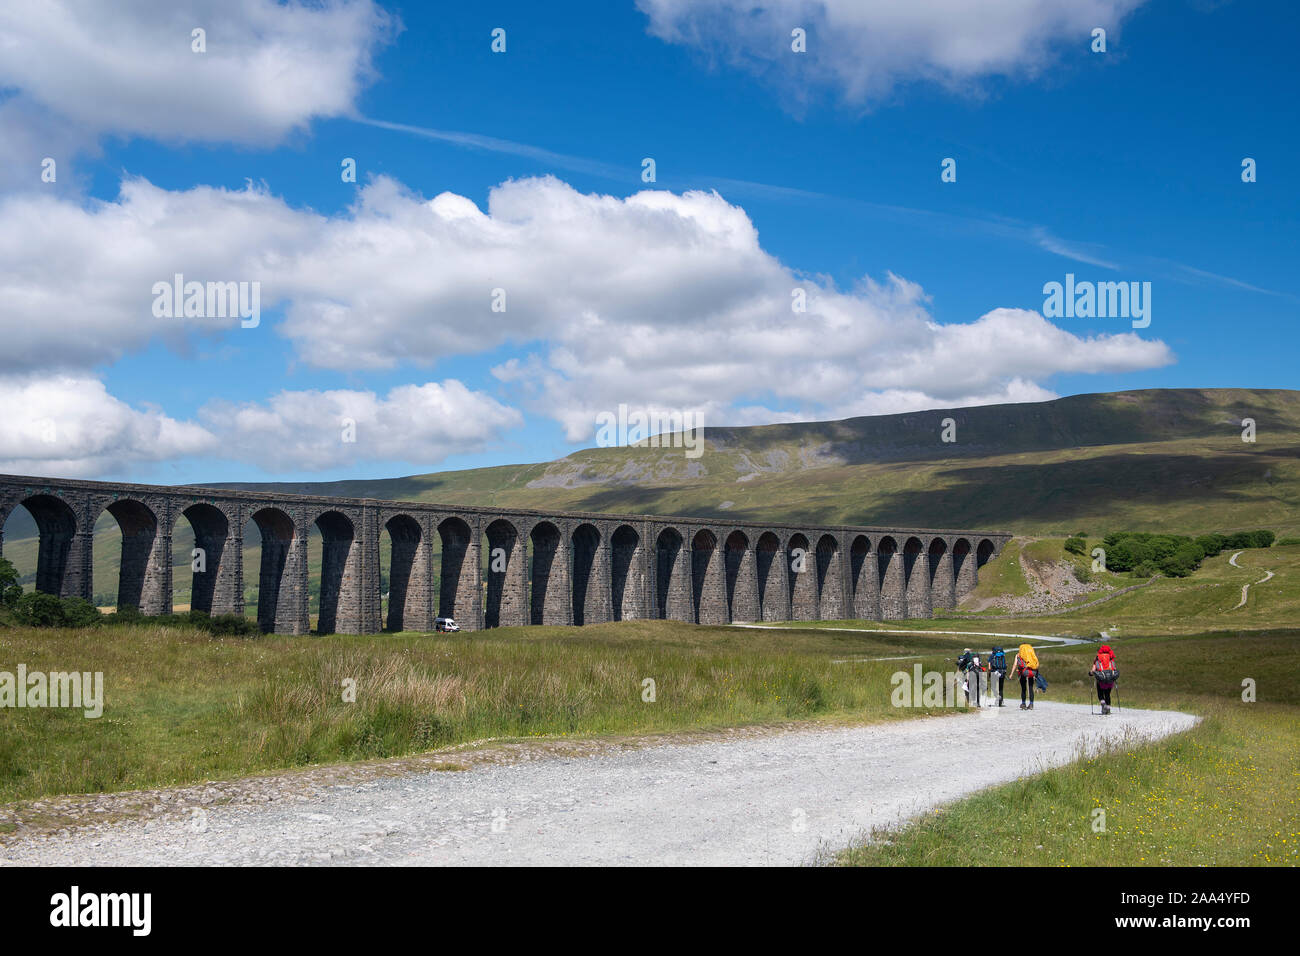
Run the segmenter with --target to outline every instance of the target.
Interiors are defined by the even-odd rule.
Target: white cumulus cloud
[[[263,347],[278,332],[308,365],[353,373],[412,365],[456,368],[454,358],[509,348],[494,373],[533,410],[561,423],[571,441],[591,438],[597,414],[622,405],[702,411],[711,423],[827,417],[890,410],[1052,397],[1045,381],[1059,373],[1119,373],[1168,364],[1173,356],[1165,343],[1125,331],[1082,337],[1028,310],[995,308],[966,322],[936,323],[920,286],[890,272],[843,290],[826,278],[799,274],[766,251],[747,212],[713,192],[644,191],[624,198],[579,192],[556,178],[513,180],[492,189],[485,209],[448,192],[429,200],[384,177],[362,188],[350,210],[332,217],[289,206],[263,189],[169,191],[140,180],[127,180],[117,201],[83,206],[61,198],[20,197],[0,204],[0,295],[7,304],[0,370],[15,374],[42,368],[86,369],[162,338],[183,349],[194,335],[229,335]],[[263,309],[283,310],[283,317],[243,330],[236,319],[160,319],[153,316],[151,286],[179,272],[197,281],[260,281]],[[293,407],[272,402],[266,411],[293,421]],[[262,434],[271,443],[292,439],[292,428]],[[310,460],[331,461],[332,449],[302,452]],[[792,310],[795,295],[807,298],[804,312]]]
[[[397,31],[397,21],[371,0],[325,0],[319,3],[267,0],[133,0],[123,3],[94,0],[8,0],[0,6],[0,86],[11,96],[0,108],[0,157],[8,168],[5,185],[38,180],[40,160],[47,155],[67,164],[75,152],[93,149],[101,135],[143,136],[166,142],[230,142],[260,147],[273,146],[314,119],[350,115],[363,88],[373,78],[372,55]],[[194,52],[193,30],[204,30],[205,52]]]
[[[898,86],[913,81],[933,81],[956,91],[969,92],[988,76],[1033,76],[1046,67],[1059,46],[1069,44],[1087,50],[1093,28],[1112,30],[1143,0],[820,0],[637,0],[637,6],[649,17],[649,32],[661,39],[699,49],[712,58],[746,69],[805,100],[814,88],[832,88],[849,103],[860,104],[886,97]],[[807,52],[792,53],[792,29],[806,30]]]

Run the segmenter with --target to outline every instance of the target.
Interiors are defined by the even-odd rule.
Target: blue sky
[[[1187,386],[1296,388],[1297,257],[1295,7],[1285,3],[1007,0],[971,19],[946,0],[913,4],[905,16],[886,4],[739,0],[291,6],[251,0],[241,4],[138,5],[112,19],[79,3],[0,15],[0,45],[27,51],[0,67],[1,292],[11,356],[0,364],[0,470],[168,482],[375,477],[552,458],[593,443],[595,414],[618,406],[700,411],[707,425],[823,418],[1120,389]],[[153,317],[150,286],[179,270],[190,279],[262,282],[261,324]],[[1151,283],[1151,325],[1135,330],[1127,318],[1042,318],[1045,282],[1081,280]],[[808,313],[790,311],[794,287],[809,293]],[[790,50],[792,27],[807,30],[807,53]],[[206,50],[194,52],[189,28],[206,24]],[[1092,27],[1107,29],[1107,52],[1090,50]],[[356,159],[357,183],[340,181],[342,158]],[[941,182],[940,162],[956,159],[957,182]],[[1242,158],[1257,161],[1257,182],[1242,183]],[[490,311],[493,288],[506,290],[506,314]],[[41,181],[43,158],[57,160],[56,182]],[[494,28],[506,30],[506,52],[490,50]],[[655,159],[656,182],[642,181],[643,158]],[[342,419],[355,421],[356,442],[341,440]]]

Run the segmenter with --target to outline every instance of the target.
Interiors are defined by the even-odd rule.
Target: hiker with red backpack
[[[1022,701],[1020,706],[1021,710],[1032,710],[1034,705],[1035,683],[1039,666],[1039,661],[1033,647],[1028,642],[1020,645],[1011,670],[1019,677]],[[1029,700],[1026,706],[1026,692]]]
[[[1111,706],[1111,693],[1117,680],[1118,674],[1117,664],[1112,650],[1109,645],[1102,644],[1099,649],[1089,672],[1096,683],[1097,695],[1100,702],[1102,715],[1109,715]]]

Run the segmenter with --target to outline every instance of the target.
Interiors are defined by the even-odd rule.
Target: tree
[[[7,559],[0,557],[0,604],[10,607],[14,606],[22,594],[18,573],[11,562]]]

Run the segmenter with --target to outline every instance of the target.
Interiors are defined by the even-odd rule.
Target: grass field
[[[839,855],[843,865],[1077,865],[1102,866],[1295,865],[1300,862],[1300,631],[1265,633],[1229,633],[1192,637],[1137,638],[1115,643],[1122,674],[1116,700],[1123,706],[1175,709],[1203,715],[1203,722],[1192,731],[1158,743],[1119,747],[1103,755],[990,790],[932,813],[904,829],[878,832],[866,843]],[[1092,691],[1084,676],[1094,650],[1088,646],[1039,651],[1044,674],[1051,678],[1050,699],[1088,701]],[[1014,735],[991,738],[989,760],[1015,745]],[[1257,702],[1243,702],[1243,679],[1257,680]]]
[[[101,671],[106,687],[104,715],[93,720],[71,710],[0,709],[0,802],[51,794],[131,789],[245,775],[265,770],[415,753],[482,738],[587,735],[734,726],[805,719],[871,721],[917,716],[888,706],[888,677],[897,664],[833,664],[839,657],[886,657],[917,653],[954,657],[959,639],[700,628],[665,622],[629,622],[576,628],[505,628],[471,634],[212,639],[202,633],[148,625],[107,627],[86,631],[0,628],[0,670]],[[344,680],[356,681],[355,704],[343,701]],[[655,702],[642,701],[645,679],[656,682]]]

